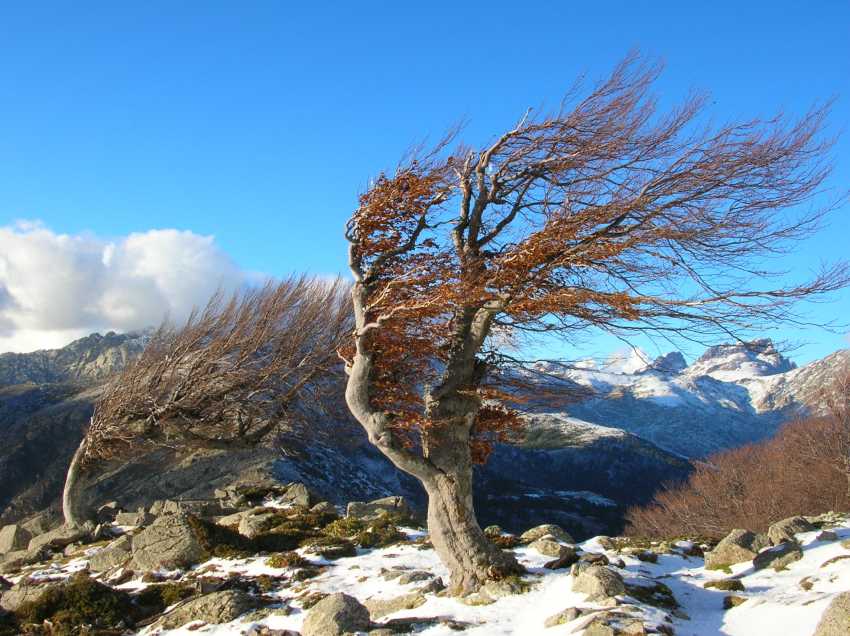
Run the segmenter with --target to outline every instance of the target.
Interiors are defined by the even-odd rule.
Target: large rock
[[[14,524],[4,526],[0,532],[0,555],[13,551],[26,549],[31,538],[31,534],[19,525]]]
[[[156,517],[164,515],[177,514],[181,514],[185,515],[189,514],[204,517],[226,514],[233,511],[224,509],[219,501],[207,499],[201,499],[197,500],[157,500],[150,507],[150,514]]]
[[[23,566],[32,564],[42,560],[45,558],[46,551],[40,547],[34,550],[19,550],[8,552],[7,554],[0,556],[0,574],[5,574],[15,572],[21,569]]]
[[[616,572],[605,566],[592,566],[583,570],[573,581],[572,590],[576,592],[588,594],[591,599],[602,599],[620,595],[625,593],[625,587],[622,577]]]
[[[28,544],[28,550],[33,551],[42,548],[46,548],[52,550],[60,550],[73,543],[88,540],[91,536],[93,528],[89,522],[81,526],[67,525],[63,525],[55,529],[33,537]]]
[[[780,521],[773,524],[769,527],[767,535],[770,541],[774,546],[786,541],[795,541],[795,534],[803,532],[809,532],[818,529],[802,516],[795,516]]]
[[[90,568],[95,571],[104,571],[116,566],[124,564],[131,557],[131,541],[129,536],[124,535],[90,556],[88,560]]]
[[[391,496],[375,500],[367,503],[363,502],[353,501],[348,504],[346,513],[348,517],[353,517],[363,519],[373,519],[385,514],[396,514],[408,517],[411,515],[411,510],[406,500],[403,496]]]
[[[133,526],[135,527],[148,525],[150,523],[154,520],[154,516],[147,512],[144,508],[141,508],[135,512],[120,512],[115,515],[115,523],[120,526]]]
[[[525,543],[530,543],[550,534],[555,540],[567,543],[574,543],[572,536],[556,524],[542,524],[526,531],[520,536],[520,540]]]
[[[0,595],[0,607],[8,611],[16,611],[23,603],[37,600],[44,592],[51,588],[60,586],[62,584],[55,582],[48,582],[34,583],[25,578]]]
[[[565,546],[553,539],[544,537],[532,542],[528,547],[543,555],[560,559],[569,555],[576,555],[575,549],[571,547]]]
[[[398,611],[413,609],[425,604],[427,600],[425,596],[418,592],[411,593],[388,599],[369,599],[365,601],[365,605],[372,619],[375,620]]]
[[[814,636],[847,636],[850,632],[850,592],[844,592],[834,597],[832,601],[822,615],[813,635]]]
[[[161,516],[152,524],[132,538],[132,564],[134,569],[145,570],[154,570],[160,568],[172,569],[186,566],[200,562],[208,557],[191,526],[187,516],[179,514]]]
[[[753,565],[755,570],[760,570],[769,567],[777,569],[781,569],[794,562],[802,559],[803,555],[802,551],[798,545],[794,542],[783,542],[778,545],[761,552],[754,558]]]
[[[276,516],[276,513],[267,510],[263,508],[255,508],[240,517],[238,528],[238,532],[244,536],[249,538],[253,538],[268,529],[266,525],[269,520]]]
[[[763,535],[757,534],[745,529],[734,529],[716,545],[715,549],[705,554],[705,567],[711,569],[723,568],[735,564],[753,560],[761,549],[769,545],[767,538]]]
[[[164,629],[173,629],[194,621],[202,621],[209,624],[227,623],[250,611],[258,606],[257,601],[245,592],[234,590],[228,590],[211,593],[189,600],[180,605],[161,619],[160,624]]]
[[[367,631],[371,625],[369,612],[366,607],[354,598],[343,593],[336,593],[328,596],[320,601],[309,610],[300,631],[302,636],[342,636],[347,633],[354,632]]]

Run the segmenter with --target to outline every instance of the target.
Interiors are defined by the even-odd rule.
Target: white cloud
[[[23,351],[60,346],[92,331],[127,331],[156,325],[167,315],[176,320],[184,319],[194,306],[201,305],[219,288],[229,292],[244,284],[249,277],[216,245],[213,237],[170,229],[134,233],[117,240],[108,241],[89,234],[71,235],[58,234],[38,223],[21,222],[0,228],[0,351]]]

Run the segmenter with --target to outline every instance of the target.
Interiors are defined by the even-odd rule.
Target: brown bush
[[[650,505],[629,509],[627,533],[631,535],[665,537],[684,536],[723,537],[734,527],[763,532],[773,522],[793,515],[816,514],[830,510],[847,509],[850,502],[850,473],[847,469],[850,432],[847,419],[831,409],[827,416],[794,421],[786,425],[770,440],[717,454],[698,464],[686,483],[665,488]]]

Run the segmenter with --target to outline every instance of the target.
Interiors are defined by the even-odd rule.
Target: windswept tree
[[[178,328],[165,322],[152,336],[143,353],[110,384],[95,405],[91,424],[69,466],[63,496],[63,510],[66,523],[79,525],[87,516],[83,487],[99,461],[127,457],[143,448],[249,448],[302,421],[340,393],[342,372],[337,352],[351,331],[351,313],[346,284],[300,276],[238,293],[228,299],[219,293]]]
[[[572,336],[594,327],[626,338],[637,333],[707,342],[720,335],[743,334],[762,324],[795,320],[792,303],[848,284],[845,265],[826,267],[800,284],[787,284],[770,263],[815,229],[830,206],[804,209],[821,191],[829,170],[829,141],[820,137],[827,109],[818,107],[798,120],[770,119],[712,126],[701,121],[705,97],[693,96],[671,112],[661,113],[649,91],[660,70],[631,56],[583,96],[580,86],[571,91],[561,110],[552,114],[527,113],[518,124],[479,150],[457,145],[451,135],[430,152],[413,153],[391,174],[380,174],[362,196],[347,226],[355,323],[354,337],[345,352],[348,406],[374,443],[396,466],[420,480],[428,495],[428,522],[432,544],[451,573],[451,591],[462,594],[519,569],[514,559],[489,543],[477,523],[472,504],[473,463],[485,459],[490,444],[515,430],[519,419],[511,404],[516,394],[499,385],[523,362],[500,351],[499,343],[512,336]]]

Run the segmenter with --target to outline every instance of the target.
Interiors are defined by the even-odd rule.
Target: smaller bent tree
[[[506,338],[528,335],[572,336],[593,327],[624,337],[640,333],[670,340],[678,337],[706,343],[719,336],[742,335],[762,324],[796,320],[790,306],[798,299],[821,295],[848,284],[845,265],[826,268],[802,284],[783,285],[768,262],[816,229],[826,209],[797,211],[819,193],[829,170],[829,142],[819,139],[827,109],[815,109],[794,123],[779,118],[713,126],[699,125],[705,99],[693,96],[672,112],[660,114],[649,91],[659,71],[631,56],[581,99],[574,89],[562,110],[551,115],[528,114],[513,128],[479,150],[453,146],[452,134],[432,151],[405,159],[392,175],[381,174],[364,193],[347,227],[356,330],[346,350],[347,404],[372,441],[395,465],[421,481],[428,495],[428,521],[432,544],[449,570],[454,594],[473,593],[487,580],[518,571],[515,559],[491,545],[478,525],[472,505],[473,463],[484,460],[492,442],[510,435],[520,421],[504,381],[516,376],[523,363],[498,348]]]
[[[63,513],[67,524],[79,525],[88,515],[82,495],[86,477],[98,461],[127,457],[146,447],[235,449],[257,445],[321,407],[332,393],[340,391],[341,372],[337,351],[351,331],[350,303],[346,284],[302,277],[292,278],[235,294],[228,299],[217,293],[202,310],[194,311],[183,326],[176,328],[165,323],[153,334],[142,354],[115,379],[96,402],[91,424],[70,464],[63,493]]]

